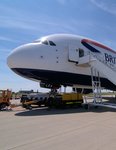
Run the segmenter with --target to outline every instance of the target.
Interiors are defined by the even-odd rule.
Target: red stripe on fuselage
[[[83,39],[82,42],[86,42],[87,43],[92,44],[99,47],[114,53],[116,54],[116,51],[115,51],[108,47],[97,42],[89,40],[90,39]]]

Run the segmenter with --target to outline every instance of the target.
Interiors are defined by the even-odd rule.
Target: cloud
[[[13,42],[19,42],[15,40],[14,39],[3,36],[0,36],[0,41],[4,41]]]
[[[116,0],[111,0],[113,1],[109,0],[91,0],[91,2],[101,9],[111,14],[116,15]]]
[[[30,25],[28,21],[22,19],[18,19],[10,17],[0,17],[0,27],[2,27],[6,28],[4,27],[8,28],[12,28],[25,29],[25,30],[28,29],[26,30],[30,29],[34,29],[34,26]]]
[[[1,28],[12,29],[16,29],[17,31],[18,32],[22,30],[24,30],[23,33],[27,33],[28,32],[29,34],[38,35],[38,33],[42,35],[44,34],[59,33],[61,32],[66,33],[77,33],[77,27],[80,28],[87,23],[86,22],[82,23],[84,22],[80,20],[74,22],[73,18],[69,18],[68,20],[64,20],[59,18],[54,17],[56,16],[51,16],[46,14],[40,13],[37,15],[36,15],[32,12],[28,12],[29,13],[28,16],[26,11],[25,13],[25,10],[19,10],[15,8],[11,8],[10,6],[5,7],[5,6],[0,5],[0,9],[2,13],[0,13],[0,26]],[[72,2],[75,0],[55,0],[62,5],[66,4],[70,2]],[[48,29],[50,30],[45,30]],[[6,40],[8,40],[7,38]]]
[[[30,18],[26,18],[25,15],[22,19],[21,17],[17,19],[18,18],[12,17],[8,17],[4,16],[0,17],[0,27],[9,29],[13,28],[11,29],[25,30],[25,32],[27,31],[35,33],[44,33],[48,32],[44,29],[49,28],[49,32],[70,32],[75,30],[72,24],[74,23],[70,23],[69,25],[69,22],[47,16],[43,14],[42,14],[40,18],[40,16],[34,17],[33,16]],[[1,37],[0,36],[0,40],[12,41],[12,39]],[[80,24],[80,22],[77,23]],[[63,23],[60,23],[61,22]]]

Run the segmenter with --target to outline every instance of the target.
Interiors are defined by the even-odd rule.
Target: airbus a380
[[[89,65],[79,65],[80,60],[88,55],[90,52],[96,56],[99,57],[105,62],[111,65],[115,66],[116,64],[116,51],[115,51],[108,47],[93,40],[83,37],[75,35],[69,34],[52,34],[54,35],[49,35],[36,40],[30,43],[23,45],[20,46],[13,50],[8,57],[7,61],[8,65],[13,71],[19,75],[28,79],[37,81],[41,81],[41,85],[42,85],[50,87],[65,85],[63,86],[70,86],[77,85],[77,87],[84,86],[86,87],[91,86],[91,70]],[[106,88],[107,89],[116,90],[116,85],[108,79],[104,73],[100,71],[101,83],[102,87]]]

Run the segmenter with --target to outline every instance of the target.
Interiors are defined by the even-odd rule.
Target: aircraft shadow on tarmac
[[[56,115],[69,114],[78,113],[76,114],[80,113],[84,113],[91,112],[96,113],[111,112],[116,112],[116,109],[106,108],[100,107],[96,108],[92,107],[91,108],[86,110],[87,109],[81,108],[72,108],[60,109],[56,109],[52,108],[54,109],[49,109],[45,107],[41,107],[43,108],[37,108],[32,110],[28,110],[16,113],[15,116],[36,116],[51,115]]]

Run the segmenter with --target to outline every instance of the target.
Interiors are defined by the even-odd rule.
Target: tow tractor
[[[2,110],[9,106],[10,106],[10,100],[12,93],[10,90],[0,90],[0,110]]]
[[[34,107],[33,106],[39,107],[44,106],[46,106],[47,100],[49,95],[47,94],[49,93],[38,93],[40,94],[30,95],[22,95],[21,99],[22,107],[27,109],[31,109],[30,110]]]

